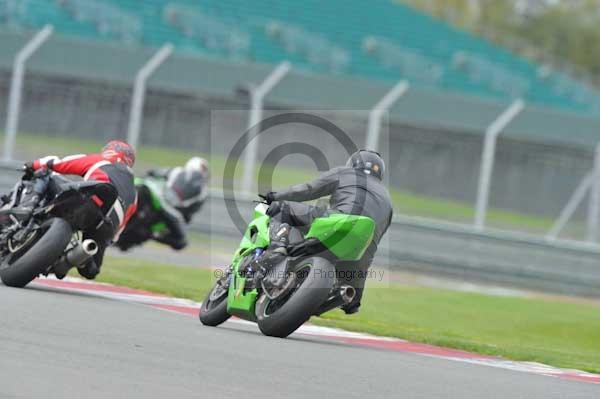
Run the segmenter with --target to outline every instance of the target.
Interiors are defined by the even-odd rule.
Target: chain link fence
[[[391,186],[408,195],[399,195],[398,208],[400,212],[468,223],[472,221],[472,207],[475,202],[483,139],[481,134],[467,129],[451,129],[428,124],[416,125],[394,117],[389,121],[389,135],[381,140],[389,145],[388,168]],[[523,140],[509,136],[499,138],[491,188],[490,203],[492,208],[510,211],[513,215],[490,213],[491,226],[541,232],[548,229],[581,180],[593,166],[593,151],[589,148]],[[116,137],[125,139],[131,99],[131,87],[123,84],[58,77],[29,73],[25,80],[19,131],[42,141],[51,138],[103,141]],[[244,95],[220,97],[199,94],[193,95],[150,88],[144,108],[141,139],[142,146],[163,147],[201,152],[216,151],[215,156],[224,157],[246,128],[247,112],[239,112],[226,124],[231,127],[210,139],[211,110],[248,109],[248,99]],[[365,142],[367,111],[343,112],[327,109],[318,111],[343,129],[359,147]],[[300,135],[318,141],[319,134],[297,126],[287,126],[277,132],[281,138],[290,140]],[[581,206],[565,233],[570,237],[581,238],[585,206]],[[0,73],[0,110],[5,110],[11,73],[5,70]],[[17,157],[24,158],[40,155],[27,153],[27,144],[18,136]],[[335,164],[344,163],[333,146],[326,156]],[[296,160],[291,160],[293,167],[314,167]],[[1,122],[5,121],[6,113],[1,111]],[[422,205],[433,199],[431,206]],[[65,154],[71,150],[64,147]]]
[[[398,217],[382,246],[379,264],[399,269],[450,275],[455,277],[573,294],[596,295],[600,286],[599,252],[596,246],[587,246],[561,241],[551,243],[530,236],[490,231],[481,234],[469,227],[444,223],[439,220],[472,223],[483,137],[472,130],[403,122],[397,118],[389,118],[381,139],[388,162],[390,183],[398,213],[434,217],[439,221],[403,216]],[[51,76],[34,72],[26,74],[16,158],[25,159],[41,156],[52,141],[61,141],[63,154],[69,154],[82,141],[95,145],[112,138],[125,138],[131,99],[131,87],[124,84]],[[546,231],[581,179],[593,166],[593,150],[585,147],[519,139],[509,135],[499,139],[491,193],[491,207],[504,210],[490,213],[490,224],[498,227],[542,233]],[[248,97],[243,95],[218,96],[185,94],[150,87],[145,104],[141,140],[142,147],[168,148],[178,151],[209,153],[212,157],[224,159],[247,127]],[[322,149],[331,166],[342,164],[347,156],[325,140],[319,130],[292,124],[278,128],[275,140],[259,150],[258,159],[262,160],[277,143],[291,142],[300,137]],[[342,129],[358,145],[364,143],[367,126],[367,110],[347,111],[324,109],[310,112],[322,116]],[[209,208],[212,224],[195,223],[193,229],[231,237],[237,233],[228,229],[228,218],[221,196],[212,196]],[[574,238],[582,238],[585,206],[581,206],[565,235]],[[6,70],[0,73],[0,107],[5,110],[11,74]],[[291,157],[285,160],[287,167],[310,172],[315,166],[303,157]],[[238,111],[222,113],[219,132],[213,132],[215,109]],[[282,105],[276,110],[266,111],[265,118],[292,109]],[[12,182],[5,173],[1,189],[6,190]],[[243,202],[247,211],[251,212],[251,202]],[[0,112],[2,123],[6,114]],[[216,187],[222,182],[212,181]]]

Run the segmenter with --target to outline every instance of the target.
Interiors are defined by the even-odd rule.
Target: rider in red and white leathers
[[[80,274],[89,279],[95,278],[101,267],[106,247],[117,241],[120,234],[136,211],[137,207],[137,196],[134,181],[134,176],[131,168],[135,162],[135,152],[127,143],[116,141],[110,141],[99,154],[78,155],[68,156],[61,159],[54,156],[45,157],[26,164],[26,168],[32,171],[46,168],[63,175],[79,175],[85,180],[110,183],[114,186],[118,194],[118,198],[110,208],[105,216],[110,223],[104,223],[93,232],[84,232],[84,238],[91,238],[97,242],[99,249],[97,254],[85,265],[79,268]],[[102,207],[102,201],[98,198],[93,199],[98,207]],[[65,275],[56,275],[60,278]],[[40,191],[37,195],[43,195]]]

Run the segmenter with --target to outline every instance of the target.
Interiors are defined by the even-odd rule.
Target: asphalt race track
[[[262,336],[254,326],[230,323],[218,328],[203,327],[196,318],[160,310],[148,306],[37,286],[24,289],[13,289],[0,285],[0,398],[238,398],[248,396],[255,398],[440,398],[599,398],[600,385],[572,381],[418,355],[352,346],[315,337],[296,335],[284,340]]]

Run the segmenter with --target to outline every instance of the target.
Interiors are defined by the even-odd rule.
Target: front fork
[[[50,180],[50,174],[44,174],[36,179],[33,188],[33,194],[32,203],[28,204],[34,209],[38,206],[41,201],[45,196],[48,189],[49,184]]]
[[[36,181],[34,185],[34,193],[37,195],[42,196],[45,194],[49,184],[50,180],[50,174],[46,174],[36,179]]]
[[[40,203],[43,199],[47,191],[50,180],[50,176],[48,173],[37,178],[34,184],[33,189],[33,197],[30,204],[26,206],[30,206],[35,214],[35,209]],[[27,224],[12,237],[16,240],[19,241],[25,238],[33,231],[36,226],[35,218],[30,216],[27,220]],[[23,193],[20,194],[22,200]],[[21,201],[18,205],[22,205]]]

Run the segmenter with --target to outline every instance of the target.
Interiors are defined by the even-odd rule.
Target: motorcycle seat
[[[61,191],[75,190],[78,191],[84,189],[93,188],[97,186],[106,185],[107,183],[92,181],[67,181],[61,182],[58,185]]]
[[[118,196],[116,188],[110,183],[94,181],[71,181],[64,179],[58,182],[58,192],[62,193],[73,190],[83,193],[90,193],[97,196],[106,204],[112,204],[117,200]]]

